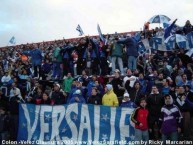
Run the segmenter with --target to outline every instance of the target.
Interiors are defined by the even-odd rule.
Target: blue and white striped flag
[[[79,36],[82,36],[84,33],[82,29],[78,23],[78,25],[76,29],[79,33]]]
[[[103,35],[101,30],[99,24],[97,24],[97,28],[100,39],[101,39],[105,44],[106,40]]]
[[[16,40],[14,36],[9,40],[10,45],[11,44],[16,44]]]

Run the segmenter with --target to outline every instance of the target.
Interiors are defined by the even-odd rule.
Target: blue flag
[[[167,41],[169,42],[165,43],[167,51],[168,50],[173,50],[175,47],[175,41]]]
[[[14,36],[9,40],[10,45],[11,44],[16,44],[16,40]]]
[[[51,144],[57,145],[62,143],[65,144],[81,144],[107,144],[133,144],[131,143],[134,139],[134,124],[130,120],[133,109],[121,107],[112,107],[87,104],[81,104],[73,103],[75,104],[65,105],[52,106],[44,105],[21,104],[19,108],[19,122],[18,141],[30,141],[34,144]],[[113,143],[109,143],[109,141],[113,141]]]
[[[100,39],[105,43],[106,41],[105,37],[104,37],[100,28],[99,24],[97,24],[97,28]]]
[[[79,36],[82,36],[84,34],[82,29],[78,23],[78,25],[76,29],[79,33]]]
[[[138,42],[142,41],[141,40],[141,35],[138,31],[136,34],[135,32],[134,39]]]
[[[162,44],[162,38],[157,37],[153,37],[154,47],[154,49],[158,49],[160,44],[161,46]]]
[[[146,53],[146,49],[142,41],[141,40],[138,44],[138,52],[139,54],[143,54]]]

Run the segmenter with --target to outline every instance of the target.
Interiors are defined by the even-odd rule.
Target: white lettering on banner
[[[66,111],[64,106],[53,106],[52,117],[52,127],[53,125],[52,131],[51,140],[55,138],[53,137],[56,137],[56,140],[61,140],[59,136],[59,131],[62,120],[65,118]],[[59,115],[59,119],[58,117]]]
[[[108,108],[101,106],[82,104],[78,104],[74,103],[69,105],[64,106],[62,105],[56,106],[38,105],[34,105],[22,104],[20,109],[21,109],[20,117],[19,132],[18,140],[38,141],[42,144],[53,140],[53,145],[60,144],[68,145],[72,144],[76,144],[76,142],[87,141],[87,145],[100,145],[92,141],[97,141],[111,141],[116,140],[125,142],[133,139],[134,131],[133,125],[132,127],[129,116],[132,114],[133,109],[113,107]],[[24,123],[26,127],[21,127]],[[116,132],[116,128],[117,129],[121,130]],[[23,133],[27,131],[27,135]],[[107,126],[104,126],[106,122]],[[105,127],[105,130],[101,129]],[[22,134],[20,137],[20,133]]]
[[[40,139],[44,139],[44,137],[45,133],[49,133],[49,124],[44,121],[46,121],[47,118],[47,120],[51,119],[51,116],[47,115],[45,115],[45,112],[47,112],[51,113],[52,111],[52,106],[41,106],[40,117],[40,128],[41,126],[40,131],[41,129],[40,134]],[[48,140],[48,138],[45,139]],[[46,119],[45,118],[46,116]]]
[[[82,138],[84,129],[86,129],[88,134],[88,136],[87,140],[92,140],[92,134],[91,129],[90,125],[91,127],[90,122],[90,118],[89,114],[88,107],[87,105],[82,105],[81,116],[81,121],[79,129],[79,132],[78,141],[82,141]]]
[[[72,140],[77,140],[78,136],[78,132],[77,128],[75,124],[71,118],[71,113],[74,112],[76,114],[78,114],[78,105],[76,104],[71,104],[73,105],[69,105],[66,110],[66,118],[65,116],[68,125],[69,125],[71,132],[73,131],[72,136],[71,138],[66,137],[62,137],[62,140],[69,140],[74,139]]]
[[[37,126],[38,118],[39,116],[38,115],[40,110],[40,106],[38,104],[35,108],[35,117],[34,122],[32,126],[32,128],[30,124],[31,124],[30,120],[29,111],[28,112],[26,104],[23,104],[22,107],[24,111],[24,114],[27,121],[27,127],[28,135],[28,139],[26,140],[31,140],[32,138],[33,133],[34,133]]]
[[[99,114],[100,110],[100,106],[96,105],[98,106],[94,106],[94,112],[95,116],[94,123],[95,127],[94,136],[94,141],[98,141],[99,139],[99,135],[100,129],[99,131],[100,127],[100,115],[96,115]]]
[[[115,117],[116,109],[114,106],[111,110],[111,117],[110,121],[111,127],[110,139],[111,141],[115,140]]]
[[[128,109],[122,108],[120,121],[119,124],[120,132],[120,136],[121,138],[120,139],[124,141],[125,141],[126,136],[127,137],[130,137],[130,130],[129,132],[130,125],[129,124],[127,125],[123,124],[125,123],[126,115],[129,115],[131,113],[127,111],[129,110]]]

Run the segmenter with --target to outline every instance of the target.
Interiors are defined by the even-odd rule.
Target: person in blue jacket
[[[127,51],[128,61],[128,68],[132,70],[132,71],[136,70],[137,66],[137,58],[139,54],[138,53],[138,45],[136,40],[132,37],[130,36],[132,35],[127,35],[127,37],[123,39],[118,40],[117,43],[124,44],[125,44],[126,48],[127,48],[126,53]]]
[[[83,96],[82,95],[81,90],[76,90],[73,95],[69,102],[69,104],[74,103],[86,103],[86,102]]]
[[[128,93],[124,93],[124,97],[120,106],[123,107],[136,108],[137,108],[137,105],[133,102],[131,101]]]
[[[23,53],[26,55],[31,56],[31,62],[34,68],[34,77],[39,77],[40,79],[41,75],[41,68],[43,56],[42,55],[42,51],[39,49],[37,44],[33,44],[33,50],[29,51],[24,51]]]

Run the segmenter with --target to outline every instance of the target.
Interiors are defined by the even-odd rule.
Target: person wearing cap
[[[115,34],[114,39],[111,43],[110,48],[110,53],[112,65],[112,72],[114,72],[116,68],[116,61],[118,62],[118,66],[122,74],[124,74],[123,65],[123,59],[122,61],[123,53],[123,47],[124,45],[116,42],[119,40],[119,39],[117,34]]]
[[[130,97],[128,93],[124,93],[122,102],[120,106],[123,107],[136,108],[137,107],[135,103],[130,100]]]
[[[81,93],[84,94],[85,94],[85,90],[82,85],[83,81],[82,83],[82,80],[75,80],[72,85],[71,91],[70,92],[68,96],[67,97],[67,102],[66,100],[67,104],[68,104],[71,99],[72,99],[73,95],[74,94],[76,90],[81,90]]]
[[[66,103],[66,99],[63,91],[61,90],[60,85],[59,83],[55,83],[54,86],[54,91],[53,91],[51,96],[52,104],[57,105],[61,105]]]
[[[178,133],[182,132],[181,131],[182,125],[182,115],[179,109],[176,105],[173,104],[173,100],[171,96],[168,94],[167,93],[164,97],[165,104],[161,109],[161,114],[159,120],[160,121],[159,124],[161,127],[160,132],[161,130],[163,144],[166,145],[166,140],[174,141],[178,141]]]
[[[73,94],[72,98],[69,100],[69,104],[76,103],[86,103],[86,102],[83,96],[82,97],[82,93],[81,90],[77,89]]]
[[[105,93],[102,99],[102,105],[107,106],[116,107],[114,106],[119,106],[118,98],[117,97],[113,90],[113,86],[111,84],[107,84],[105,88]]]

